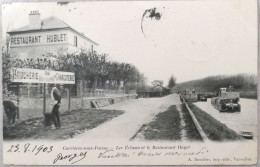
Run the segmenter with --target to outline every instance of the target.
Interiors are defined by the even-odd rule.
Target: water
[[[241,98],[239,103],[241,104],[241,111],[239,112],[232,112],[234,113],[228,112],[221,112],[213,107],[211,104],[211,100],[212,99],[208,98],[207,102],[199,102],[193,103],[197,106],[212,116],[216,119],[225,124],[231,129],[239,133],[239,131],[244,130],[248,130],[253,132],[254,134],[254,138],[256,139],[258,131],[257,129],[258,125],[257,119],[258,117],[258,113],[257,100],[249,99],[245,99]]]

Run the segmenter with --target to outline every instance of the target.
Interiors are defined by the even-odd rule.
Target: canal
[[[241,110],[240,112],[221,112],[214,108],[211,104],[211,99],[209,98],[208,97],[207,102],[199,102],[193,103],[197,106],[224,124],[225,124],[231,129],[232,129],[238,133],[242,130],[249,130],[253,132],[254,134],[254,140],[257,141],[257,134],[258,132],[257,127],[258,127],[257,123],[258,113],[257,114],[258,109],[257,104],[257,100],[251,99],[246,99],[240,98]]]

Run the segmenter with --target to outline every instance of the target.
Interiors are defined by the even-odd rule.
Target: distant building
[[[57,18],[53,16],[42,20],[40,18],[40,13],[37,11],[32,11],[29,15],[29,25],[7,32],[10,36],[10,53],[12,57],[21,59],[42,58],[60,54],[61,53],[68,53],[72,54],[72,53],[76,54],[80,53],[81,49],[93,51],[94,46],[95,47],[99,45],[92,40],[88,38],[82,33],[79,32],[64,22]]]
[[[170,89],[167,88],[160,85],[155,85],[157,86],[153,86],[153,87],[142,90],[139,90],[137,91],[138,97],[160,97],[165,96],[169,94],[170,94]]]

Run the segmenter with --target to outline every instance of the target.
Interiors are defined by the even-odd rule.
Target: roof
[[[91,42],[95,44],[95,45],[99,45],[97,43],[88,38],[84,35],[73,28],[66,23],[56,17],[52,16],[45,19],[41,20],[41,28],[39,29],[32,28],[30,25],[27,25],[11,31],[7,32],[7,33],[11,34],[12,33],[17,33],[31,31],[45,30],[56,29],[67,28],[73,31],[82,37]]]

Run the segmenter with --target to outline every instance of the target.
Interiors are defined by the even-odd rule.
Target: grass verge
[[[236,132],[231,129],[230,129],[224,124],[214,118],[210,115],[193,104],[192,103],[188,103],[188,105],[193,112],[202,128],[210,140],[215,141],[223,141],[242,140],[243,138],[236,133]]]
[[[187,109],[184,104],[181,104],[181,108],[183,115],[183,119],[185,123],[185,124],[184,128],[186,132],[186,136],[188,140],[193,141],[202,141],[202,139],[192,119],[190,115],[188,110]]]
[[[43,123],[45,119],[41,118],[36,118],[24,121],[21,122],[12,127],[4,126],[3,131],[3,140],[15,140],[30,139],[28,138],[35,139],[45,139],[50,140],[63,139],[70,138],[77,134],[83,133],[86,130],[94,128],[103,123],[110,120],[115,117],[124,113],[123,111],[115,110],[88,109],[88,110],[69,111],[65,112],[60,115],[61,124],[61,128],[57,129],[52,129],[49,127],[44,127]]]
[[[132,139],[134,139],[136,136],[141,134],[144,138],[146,140],[181,140],[181,133],[180,116],[179,112],[177,110],[175,105],[168,107],[167,111],[159,113],[160,114],[156,115],[154,120],[147,124],[144,124],[137,133]]]

